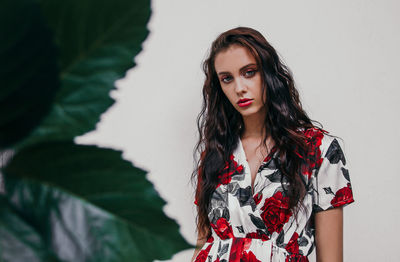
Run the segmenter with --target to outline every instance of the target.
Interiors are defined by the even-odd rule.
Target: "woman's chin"
[[[253,108],[249,108],[247,109],[240,109],[238,110],[239,112],[242,116],[243,117],[254,117],[258,115],[260,115],[258,116],[264,118],[264,114],[260,111],[262,110],[251,109]]]

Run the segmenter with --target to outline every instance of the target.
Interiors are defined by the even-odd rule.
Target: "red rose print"
[[[292,236],[285,248],[285,249],[291,254],[286,257],[285,262],[308,262],[308,258],[307,257],[300,254],[299,255],[299,251],[298,238],[299,236],[297,232],[295,232]]]
[[[299,252],[299,247],[298,242],[297,240],[299,236],[297,232],[295,232],[289,241],[285,248],[288,252],[296,254]]]
[[[234,156],[235,155],[231,154],[228,161],[225,164],[225,166],[221,173],[218,175],[219,183],[217,186],[217,188],[222,184],[226,185],[230,183],[231,181],[232,176],[238,174],[243,174],[243,167],[242,165],[238,165],[237,161],[234,160]],[[202,179],[201,174],[202,171],[200,167],[198,170],[198,178],[196,192],[194,203],[196,205],[198,205],[198,195],[200,195]],[[202,154],[201,158],[204,158],[204,154]]]
[[[225,166],[221,173],[218,175],[219,183],[217,186],[217,188],[222,184],[226,185],[230,183],[231,181],[232,176],[238,174],[243,174],[243,167],[242,165],[238,165],[237,161],[234,160],[234,156],[232,153],[229,158],[229,161],[225,163]],[[198,206],[198,196],[200,195],[202,179],[201,174],[201,168],[199,168],[198,171],[198,178],[196,192],[194,203],[194,204]]]
[[[209,244],[206,249],[201,250],[197,256],[195,260],[195,262],[205,262],[208,256],[210,250],[212,246],[212,244]]]
[[[309,262],[308,258],[305,256],[298,254],[291,254],[286,257],[285,262]]]
[[[319,147],[320,147],[322,139],[324,135],[325,130],[322,131],[318,129],[314,128],[309,128],[304,132],[305,138],[306,136],[307,151],[305,159],[305,163],[302,165],[301,169],[301,173],[309,178],[311,177],[313,169],[316,169],[320,167],[322,163],[323,158],[321,156],[321,152]],[[304,159],[297,151],[295,153],[300,157]]]
[[[232,240],[232,244],[230,254],[230,260],[228,261],[242,261],[242,257],[245,252],[245,251],[249,250],[252,240],[249,238],[235,238]]]
[[[207,240],[206,242],[208,243],[212,243],[214,240],[213,236],[210,236]]]
[[[335,207],[338,207],[342,205],[347,203],[351,203],[353,200],[353,196],[352,192],[351,185],[350,183],[347,183],[347,186],[340,189],[336,192],[335,196],[331,201],[331,205]]]
[[[268,235],[264,234],[261,234],[257,232],[250,232],[252,233],[247,233],[246,236],[246,238],[251,238],[265,240],[265,241],[268,240],[269,240],[269,239]]]
[[[216,223],[216,225],[215,226],[212,222],[211,225],[212,227],[218,236],[222,239],[232,238],[233,237],[233,233],[232,228],[228,221],[224,218],[219,218]]]
[[[278,191],[271,197],[266,199],[262,208],[261,209],[262,211],[261,216],[270,233],[276,232],[280,233],[284,225],[289,219],[292,214],[291,210],[289,208],[289,203],[288,205],[289,197],[283,197],[282,192]]]
[[[243,262],[260,262],[262,261],[258,260],[252,251],[249,251],[247,254],[246,250],[241,257],[240,261]]]
[[[257,194],[253,196],[253,198],[256,204],[258,205],[260,202],[262,198],[263,194],[261,193],[259,194],[258,192]]]
[[[223,184],[225,185],[230,183],[231,181],[232,176],[236,174],[242,174],[243,172],[243,167],[242,165],[238,165],[237,161],[234,160],[234,156],[232,153],[230,156],[230,161],[225,163],[225,166],[221,173],[218,176],[220,182],[217,186],[217,187]]]

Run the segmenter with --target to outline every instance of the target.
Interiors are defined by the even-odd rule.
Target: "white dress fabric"
[[[282,187],[281,180],[284,186],[289,184],[277,168],[279,162],[278,151],[275,146],[261,164],[254,181],[254,188],[251,187],[251,177],[250,170],[242,144],[239,138],[238,144],[224,170],[219,176],[220,181],[211,198],[208,216],[212,229],[212,234],[196,257],[195,262],[226,262],[230,261],[273,262],[283,261],[288,262],[299,261],[303,262],[308,261],[308,257],[315,247],[314,240],[315,233],[314,220],[314,213],[349,204],[354,202],[349,175],[343,150],[337,139],[316,128],[312,128],[302,132],[308,137],[309,151],[300,175],[306,186],[306,194],[303,201],[303,207],[298,212],[296,218],[288,207],[288,200]]]

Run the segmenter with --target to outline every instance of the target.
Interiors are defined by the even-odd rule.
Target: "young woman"
[[[280,60],[275,50],[258,31],[242,26],[222,33],[212,44],[209,56],[203,65],[206,77],[203,89],[203,107],[198,119],[200,138],[196,146],[196,152],[201,152],[197,167],[192,177],[197,183],[195,202],[198,211],[197,222],[198,242],[192,261],[222,262],[235,261],[308,261],[308,256],[315,248],[317,261],[343,261],[343,207],[354,201],[342,143],[320,127],[315,126],[303,109],[290,71]]]

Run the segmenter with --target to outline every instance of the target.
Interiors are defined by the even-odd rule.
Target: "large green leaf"
[[[72,139],[93,129],[100,116],[113,102],[109,95],[110,90],[114,88],[114,81],[124,76],[126,70],[134,66],[133,58],[141,49],[141,42],[149,35],[146,27],[150,14],[150,0],[116,0],[112,1],[76,0],[63,1],[43,0],[6,0],[0,3],[1,34],[0,51],[0,73],[6,83],[0,92],[1,111],[0,116],[0,147],[19,141],[16,154],[3,170],[6,184],[6,196],[0,198],[0,261],[150,261],[170,258],[174,253],[191,246],[181,237],[177,223],[165,215],[162,210],[164,203],[145,176],[145,172],[132,166],[128,161],[122,160],[121,152],[90,146],[73,145]],[[49,113],[34,131],[29,133],[45,115],[60,81],[61,85]],[[57,46],[60,54],[57,59],[53,41]],[[27,139],[20,141],[26,133],[30,135]]]
[[[125,75],[126,70],[134,66],[133,57],[141,51],[141,44],[148,35],[147,24],[151,13],[150,0],[115,0],[111,1],[105,0],[72,0],[66,1],[40,0],[46,18],[55,35],[55,40],[60,50],[61,87],[51,111],[44,121],[23,144],[24,145],[46,140],[71,140],[76,136],[81,135],[94,129],[102,113],[114,102],[108,94],[114,87],[114,82]]]
[[[4,196],[0,195],[0,261],[5,262],[22,262],[59,261],[52,252],[49,253],[38,232],[34,228],[21,218],[8,202]]]
[[[41,144],[26,148],[19,152],[4,170],[7,196],[12,205],[30,224],[40,235],[40,239],[50,250],[46,253],[55,253],[60,260],[71,261],[151,261],[155,259],[167,259],[180,250],[191,247],[179,234],[179,228],[175,221],[169,218],[161,210],[165,203],[154,189],[152,185],[145,177],[145,171],[136,168],[129,162],[121,159],[121,152],[90,146],[76,145],[72,143],[60,142]]]
[[[53,36],[44,19],[40,7],[33,0],[1,0],[0,5],[0,76],[1,81],[0,96],[0,148],[10,146],[30,133],[40,122],[49,110],[59,85],[59,73],[57,65],[56,47],[53,41]]]

